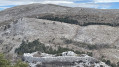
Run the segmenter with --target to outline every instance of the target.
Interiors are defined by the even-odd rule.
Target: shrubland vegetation
[[[44,51],[48,48],[46,47],[45,46],[45,45],[37,40],[32,41],[34,42],[22,41],[22,42],[19,48],[18,48],[14,51],[20,55],[22,55],[24,53],[31,53],[37,51],[46,52]]]
[[[20,55],[22,55],[24,53],[30,53],[38,51],[43,52],[50,54],[54,54],[59,55],[63,52],[68,51],[73,51],[78,54],[85,54],[85,52],[77,51],[79,50],[75,51],[71,49],[67,48],[65,48],[60,46],[59,45],[57,50],[55,50],[51,47],[47,46],[46,47],[43,43],[39,42],[38,38],[37,40],[32,41],[34,42],[22,41],[22,42],[19,48],[16,49],[15,52]],[[92,52],[87,52],[88,55],[92,56]]]
[[[45,15],[47,16],[39,17],[39,19],[45,19],[54,21],[58,21],[66,23],[74,24],[78,24],[78,21],[73,19],[71,19],[67,17],[57,17],[49,15]]]
[[[107,44],[89,44],[81,42],[77,42],[69,39],[64,38],[60,38],[64,41],[65,44],[73,44],[79,47],[80,47],[91,50],[96,50],[94,49],[98,50],[96,49],[107,48],[111,47]]]
[[[0,67],[28,67],[28,64],[24,62],[21,61],[17,61],[17,63],[13,65],[11,64],[9,60],[5,59],[4,55],[1,53],[0,54]]]
[[[94,22],[86,22],[88,23],[83,23],[82,27],[83,26],[94,25],[102,25],[115,26],[119,26],[119,24],[115,23],[108,23],[102,22],[104,23]]]
[[[45,19],[54,21],[58,21],[66,23],[79,25],[82,26],[95,25],[102,25],[115,26],[119,26],[119,23],[109,23],[101,22],[103,23],[99,22],[78,22],[78,21],[65,16],[66,17],[61,17],[49,15],[45,15],[47,16],[38,17],[38,19]]]

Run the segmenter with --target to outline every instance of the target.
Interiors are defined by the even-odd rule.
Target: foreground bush
[[[5,58],[4,56],[1,52],[0,55],[0,67],[28,67],[28,64],[21,61],[18,61],[15,65],[11,65],[10,61],[6,59]]]

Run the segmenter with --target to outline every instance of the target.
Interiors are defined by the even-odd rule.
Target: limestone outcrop
[[[62,66],[69,67],[75,67],[79,66],[82,67],[86,66],[91,67],[89,66],[99,67],[103,66],[106,67],[110,67],[103,62],[99,61],[96,59],[87,55],[77,56],[73,56],[69,55],[71,56],[67,55],[68,56],[64,55],[66,56],[53,56],[49,55],[49,56],[35,57],[33,55],[38,53],[39,52],[35,52],[33,53],[29,54],[31,53],[24,53],[23,57],[24,55],[24,60],[30,64],[31,64],[32,67],[35,67],[35,64],[37,66],[38,65],[42,67],[44,66],[47,67],[57,67],[55,66],[62,67]],[[71,54],[75,52],[69,51],[66,53]],[[41,54],[42,56],[42,53]]]

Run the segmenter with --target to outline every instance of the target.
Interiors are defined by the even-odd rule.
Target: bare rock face
[[[28,62],[31,67],[39,67],[37,66],[45,67],[43,66],[48,67],[54,67],[58,66],[59,67],[64,67],[62,66],[67,67],[79,67],[77,66],[82,67],[86,67],[84,66],[91,67],[103,67],[101,66],[106,67],[111,67],[105,64],[105,63],[98,60],[94,58],[87,55],[83,54],[79,56],[77,56],[77,54],[73,52],[71,51],[67,51],[69,52],[65,52],[61,53],[64,55],[60,56],[56,56],[51,54],[43,53],[39,54],[41,55],[45,55],[43,56],[36,57],[33,55],[38,54],[37,52],[31,53],[24,53],[23,58],[24,56],[24,60]],[[64,53],[69,53],[67,55]],[[73,55],[71,54],[73,53]]]

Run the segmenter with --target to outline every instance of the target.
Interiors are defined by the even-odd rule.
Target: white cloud
[[[73,7],[71,6],[76,7],[83,7],[81,6],[85,7],[89,7],[92,6],[90,7],[97,6],[92,4],[91,6],[91,4],[81,3],[75,3],[72,1],[83,1],[81,0],[13,0],[15,1],[11,0],[0,0],[0,6],[13,5],[21,5],[35,3],[37,3],[48,4],[46,3],[50,4],[48,3],[52,4],[63,5]]]
[[[5,6],[7,7],[1,7],[0,5],[0,9],[5,9],[10,7]]]
[[[64,6],[75,7],[79,7],[92,8],[98,8],[100,6],[98,4],[88,3],[74,3],[70,4],[60,4]]]
[[[89,8],[93,8],[104,9],[108,9],[112,6],[109,4],[103,4],[91,3],[75,3],[71,4],[60,4],[64,6],[75,7],[80,7]]]
[[[74,2],[68,1],[44,1],[39,3],[48,4],[50,3],[51,4],[62,4],[60,3],[68,4],[72,4]]]
[[[119,2],[119,0],[94,0],[95,3],[106,3],[115,2]]]
[[[42,3],[42,4],[47,4],[48,3],[48,4],[57,4],[57,5],[70,6],[70,7],[88,7],[88,8],[99,8],[100,6],[102,6],[102,8],[106,8],[110,6],[108,5],[107,6],[106,5],[99,5],[99,4],[97,4],[98,2],[107,2],[108,1],[108,2],[111,2],[112,1],[114,2],[114,1],[119,1],[119,0],[92,0],[92,1],[91,0],[0,0],[0,5],[1,7],[0,8],[8,8],[9,5],[24,5],[24,4],[31,4],[31,3]],[[82,3],[79,2],[79,3],[74,3],[74,1],[88,1],[88,3],[85,3],[85,2]],[[7,6],[7,7],[2,7],[2,6]],[[105,6],[106,6],[106,7]]]
[[[54,4],[60,4],[61,3],[66,4],[73,3],[73,0],[57,0],[59,1],[55,0],[13,0],[15,1],[11,0],[0,0],[0,6],[13,5],[21,5],[35,3],[40,3],[45,4],[49,3]]]

